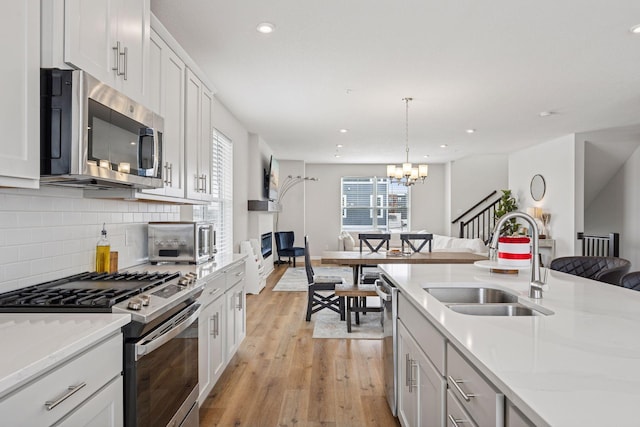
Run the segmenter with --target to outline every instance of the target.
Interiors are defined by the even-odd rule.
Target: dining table
[[[448,252],[444,251],[426,252],[414,252],[410,254],[393,255],[387,252],[351,251],[323,251],[321,259],[322,264],[332,264],[352,267],[353,271],[353,283],[358,285],[360,272],[364,266],[383,264],[471,264],[477,261],[488,260],[487,256],[470,252]]]

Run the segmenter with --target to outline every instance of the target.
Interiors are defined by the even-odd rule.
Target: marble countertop
[[[81,314],[42,314],[2,313],[0,317],[0,337],[2,344],[2,351],[0,351],[0,398],[6,394],[44,373],[49,369],[66,360],[115,333],[122,327],[130,322],[130,314],[91,313]]]
[[[530,270],[521,271],[518,275],[497,274],[473,265],[380,265],[398,287],[455,346],[528,417],[537,425],[566,426],[637,426],[640,395],[640,292],[630,290],[549,270],[542,300],[533,300],[528,297]],[[500,317],[464,315],[450,310],[422,288],[436,285],[457,286],[489,286],[516,293],[523,304],[537,306],[554,313],[546,316]]]

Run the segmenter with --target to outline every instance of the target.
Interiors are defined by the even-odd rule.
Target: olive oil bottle
[[[110,244],[107,238],[107,232],[104,223],[103,228],[101,232],[101,237],[97,243],[96,250],[96,272],[103,272],[108,273],[110,269]]]

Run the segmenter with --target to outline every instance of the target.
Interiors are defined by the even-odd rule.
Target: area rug
[[[308,283],[306,275],[306,271],[304,267],[298,267],[296,268],[288,268],[273,289],[273,291],[302,291],[306,292],[308,287]],[[347,283],[352,283],[353,279],[353,270],[349,267],[314,267],[314,273],[318,276],[339,276],[344,278]]]
[[[313,315],[312,320],[315,324],[313,334],[313,338],[350,339],[380,339],[383,337],[382,326],[380,322],[382,313],[374,312],[364,315],[360,314],[360,325],[355,325],[355,315],[352,315],[352,333],[347,333],[346,321],[341,321],[338,314],[329,310],[323,310]]]

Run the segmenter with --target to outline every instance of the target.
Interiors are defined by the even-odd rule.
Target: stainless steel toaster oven
[[[216,253],[216,234],[214,223],[210,222],[149,222],[148,227],[148,245],[149,261],[153,264],[160,262],[189,263],[198,264],[213,259]]]

